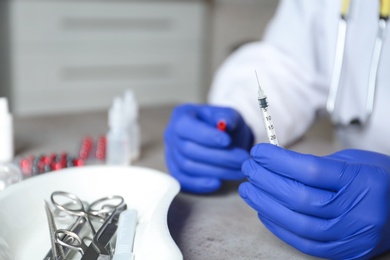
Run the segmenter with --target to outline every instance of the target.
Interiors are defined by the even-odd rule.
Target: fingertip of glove
[[[240,185],[238,189],[238,192],[241,197],[241,198],[245,199],[248,198],[249,189],[250,183],[246,182],[245,182],[241,184]]]
[[[215,191],[219,189],[220,188],[222,184],[221,180],[214,178],[204,178],[206,179],[201,179],[198,184],[203,187],[204,187],[205,190]]]
[[[227,134],[223,133],[219,133],[219,134],[215,136],[215,141],[222,146],[228,146],[230,144],[231,140],[229,136]]]
[[[251,148],[250,154],[253,158],[257,158],[266,156],[267,158],[270,154],[271,155],[277,151],[274,149],[278,149],[280,148],[279,146],[268,143],[259,143],[255,145]]]
[[[202,194],[206,194],[214,192],[220,189],[220,188],[222,184],[221,180],[214,178],[199,178],[201,179],[193,180],[190,184],[184,183],[182,183],[182,190],[185,191],[193,193]]]
[[[241,169],[242,171],[245,176],[249,176],[252,171],[255,170],[256,166],[255,168],[255,162],[253,160],[249,159],[250,160],[247,160],[242,164]]]
[[[254,157],[258,156],[261,152],[264,145],[263,143],[260,143],[255,145],[251,148],[250,153],[250,154],[253,158]]]

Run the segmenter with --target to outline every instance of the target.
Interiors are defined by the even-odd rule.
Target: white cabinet
[[[207,14],[206,4],[201,1],[181,1],[173,2],[165,1],[149,2],[113,1],[37,1],[11,1],[9,16],[11,31],[10,39],[11,45],[10,57],[12,66],[11,86],[11,94],[14,113],[21,115],[56,113],[108,108],[114,96],[121,95],[126,88],[133,89],[141,105],[180,102],[196,102],[202,100],[205,87],[203,77],[205,23]]]

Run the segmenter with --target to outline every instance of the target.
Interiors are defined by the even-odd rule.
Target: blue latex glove
[[[249,158],[249,151],[253,143],[253,134],[238,112],[230,108],[202,105],[185,104],[175,108],[165,132],[165,153],[167,166],[170,172],[180,183],[183,191],[198,193],[207,193],[215,191],[220,188],[222,180],[238,180],[244,178],[241,168],[242,163]],[[218,130],[216,126],[219,120],[224,120],[227,126],[226,131]]]
[[[253,158],[245,162],[242,167],[244,173],[248,178],[249,182],[242,183],[239,188],[240,195],[249,205],[257,211],[260,219],[267,228],[277,236],[302,252],[319,257],[334,259],[367,259],[390,249],[390,157],[385,155],[372,152],[357,150],[344,150],[328,156],[323,157],[301,154],[268,144],[260,144],[253,147],[251,154]]]

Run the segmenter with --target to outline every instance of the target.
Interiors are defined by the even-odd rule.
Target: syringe
[[[263,119],[264,124],[267,136],[270,143],[278,146],[278,142],[276,134],[271,115],[270,115],[268,107],[267,97],[261,87],[259,81],[258,76],[256,70],[255,72],[258,84],[258,100]]]

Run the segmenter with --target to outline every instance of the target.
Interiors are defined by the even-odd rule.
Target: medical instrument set
[[[380,60],[387,29],[387,24],[390,12],[390,0],[380,0],[379,10],[378,29],[374,47],[372,53],[369,74],[369,78],[367,84],[367,92],[365,108],[365,113],[363,117],[352,121],[354,125],[364,126],[369,120],[373,111],[374,107],[376,88],[377,84],[378,70],[380,64]],[[341,8],[340,20],[339,22],[335,56],[331,81],[326,107],[327,111],[330,116],[332,121],[336,126],[341,124],[335,117],[335,110],[336,108],[338,95],[340,91],[340,80],[342,74],[346,39],[348,26],[348,22],[350,17],[351,9],[353,6],[353,0],[343,0]]]
[[[258,85],[258,100],[266,132],[267,137],[270,143],[279,146],[278,142],[275,129],[272,118],[270,114],[269,109],[267,98],[259,82],[258,76],[256,70],[255,72]]]
[[[71,193],[62,191],[56,191],[52,193],[50,198],[52,205],[45,201],[45,209],[48,221],[51,248],[43,259],[48,260],[78,259],[87,260],[100,259],[98,260],[108,259],[129,260],[134,258],[133,249],[134,239],[137,222],[137,211],[133,209],[128,209],[123,197],[117,195],[104,197],[95,201],[90,203],[83,201],[75,195]],[[69,228],[57,228],[56,220],[62,226],[66,225]],[[54,206],[54,210],[50,209]]]
[[[134,210],[125,210],[120,214],[119,219],[117,237],[116,236],[115,254],[112,260],[130,260],[134,259],[133,247],[134,241],[134,231],[136,227],[137,219],[137,212]]]
[[[62,247],[61,247],[56,243],[55,234],[56,230],[57,232],[57,228],[54,219],[53,215],[51,212],[47,201],[45,201],[45,209],[48,221],[49,226],[49,230],[51,245],[51,253],[54,258],[54,259],[58,259],[59,254],[60,255],[64,258],[65,258],[65,254]]]

